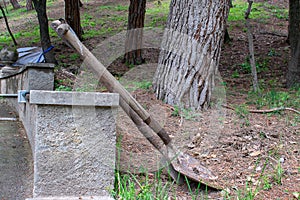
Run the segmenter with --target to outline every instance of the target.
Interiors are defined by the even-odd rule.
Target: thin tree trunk
[[[6,13],[8,13],[7,7],[6,0],[1,1],[3,2],[3,5],[5,9]]]
[[[3,16],[4,17],[6,26],[9,33],[13,41],[15,47],[17,47],[17,43],[13,35],[9,26],[7,18],[5,14],[4,10],[0,4],[0,8]]]
[[[33,10],[34,8],[32,2],[32,0],[26,0],[26,7],[27,11]]]
[[[130,0],[129,12],[128,17],[128,23],[126,39],[125,46],[125,52],[124,61],[128,64],[142,64],[144,61],[142,54],[143,32],[146,7],[146,0]]]
[[[289,0],[289,40],[291,47],[291,59],[288,66],[287,79],[287,87],[292,87],[297,84],[300,84],[300,1],[298,0]]]
[[[14,9],[18,9],[21,8],[21,7],[17,0],[10,0],[10,2],[12,5]]]
[[[153,84],[157,97],[169,104],[174,105],[181,105],[195,108],[196,109],[206,109],[209,105],[214,84],[215,74],[218,68],[221,46],[223,39],[227,17],[229,12],[229,0],[223,0],[216,1],[212,0],[190,0],[186,1],[178,0],[172,0],[170,6],[170,12],[166,29],[161,47],[161,51],[157,70],[155,75]]]
[[[252,75],[253,81],[253,88],[255,92],[259,92],[259,85],[257,75],[256,65],[254,53],[254,49],[252,29],[250,22],[249,17],[250,14],[253,1],[248,0],[248,8],[245,14],[246,26],[247,28],[248,42],[250,57],[250,62]]]
[[[34,6],[37,13],[40,29],[40,35],[41,45],[43,49],[44,52],[46,52],[52,45],[51,44],[49,33],[48,20],[46,10],[46,0],[33,0]],[[45,53],[44,56],[47,63],[54,63],[56,64],[57,62],[54,55],[52,51],[48,51],[50,52]]]
[[[78,0],[65,0],[65,18],[67,22],[75,32],[79,39],[82,40],[82,39],[83,30],[80,23],[80,1]]]

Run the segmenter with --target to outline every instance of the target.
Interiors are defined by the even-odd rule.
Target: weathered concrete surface
[[[40,199],[45,197],[92,196],[96,197],[104,196],[108,198],[109,194],[109,190],[113,189],[114,181],[115,159],[116,129],[116,117],[119,99],[117,94],[90,93],[64,92],[40,91],[30,91],[30,105],[34,107],[34,111],[35,125],[32,131],[31,144],[33,149],[34,161],[34,183],[33,198]]]
[[[32,197],[33,183],[33,162],[31,150],[30,146],[20,122],[14,121],[0,121],[0,200],[23,200],[26,198]],[[10,111],[7,107],[7,105],[0,100],[0,118],[3,117],[10,118],[15,117]]]
[[[0,77],[0,94],[17,94],[19,89],[20,90],[53,90],[54,86],[54,65],[47,63],[36,63],[32,64],[29,64],[23,67],[19,70],[17,74],[13,75],[14,74],[3,77]],[[23,105],[19,105],[16,98],[12,98],[7,101],[16,112],[23,108]],[[20,114],[20,120],[22,121],[23,117]]]
[[[68,92],[46,91],[38,91],[32,90],[30,93],[30,104],[38,104],[53,105],[84,106],[107,107],[118,107],[119,105],[119,96],[115,94],[111,93],[107,93],[75,92]]]

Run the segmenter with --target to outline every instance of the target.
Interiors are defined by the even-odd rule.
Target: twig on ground
[[[270,35],[281,37],[287,37],[288,35],[283,33],[277,32],[270,32],[263,30],[262,29],[259,33],[261,34]]]
[[[285,107],[282,107],[278,108],[267,109],[259,110],[251,110],[253,109],[247,110],[251,113],[260,113],[258,114],[270,113],[280,111],[290,111],[296,113],[300,115],[300,111],[297,110],[293,108]],[[236,109],[231,106],[227,105],[222,105],[222,107],[233,110],[234,110]]]

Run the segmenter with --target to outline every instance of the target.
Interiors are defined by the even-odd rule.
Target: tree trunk
[[[298,0],[290,0],[289,3],[289,40],[291,48],[291,57],[288,68],[287,77],[287,87],[292,87],[297,84],[300,84],[300,1]]]
[[[80,1],[78,0],[65,0],[65,18],[67,22],[71,27],[74,31],[80,40],[82,40],[82,38],[83,30],[80,23]]]
[[[169,104],[190,107],[197,109],[206,109],[209,105],[214,83],[215,74],[217,71],[219,62],[221,47],[223,40],[226,22],[229,11],[229,0],[223,0],[215,1],[213,0],[172,0],[170,6],[170,12],[167,25],[161,47],[162,49],[160,55],[158,66],[153,83],[157,97]]]
[[[33,0],[34,6],[37,13],[40,29],[40,33],[41,45],[43,49],[44,52],[49,49],[52,45],[51,44],[49,33],[48,20],[46,10],[46,0]],[[50,51],[46,53],[45,52],[44,56],[47,63],[54,63],[56,64],[57,62],[53,53],[51,52],[53,51]]]
[[[14,9],[18,9],[21,8],[21,7],[17,0],[10,0],[10,2],[12,5]]]
[[[256,66],[254,50],[253,33],[252,27],[250,23],[249,16],[250,15],[253,2],[254,1],[248,0],[248,8],[245,14],[245,22],[247,30],[248,42],[249,51],[250,57],[250,61],[252,77],[253,81],[252,80],[254,92],[260,92],[258,80]]]
[[[32,2],[32,0],[26,0],[26,7],[27,11],[33,10],[34,8]]]
[[[142,64],[144,61],[142,54],[143,32],[146,7],[146,0],[130,0],[129,12],[128,19],[128,23],[126,39],[125,46],[125,52],[124,61],[128,64]]]

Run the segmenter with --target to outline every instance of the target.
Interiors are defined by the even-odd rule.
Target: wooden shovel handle
[[[119,103],[128,116],[132,118],[129,114],[133,112],[139,116],[144,123],[145,123],[161,138],[165,145],[168,145],[171,141],[171,139],[167,133],[153,117],[141,106],[123,86],[117,81],[103,65],[81,42],[73,31],[68,24],[62,23],[58,20],[52,22],[51,26],[63,40],[70,44],[73,48],[77,50],[83,59],[86,66],[91,68],[100,78],[100,82],[111,92],[119,93],[120,97],[120,101],[125,101]],[[127,104],[130,109],[126,108]]]

